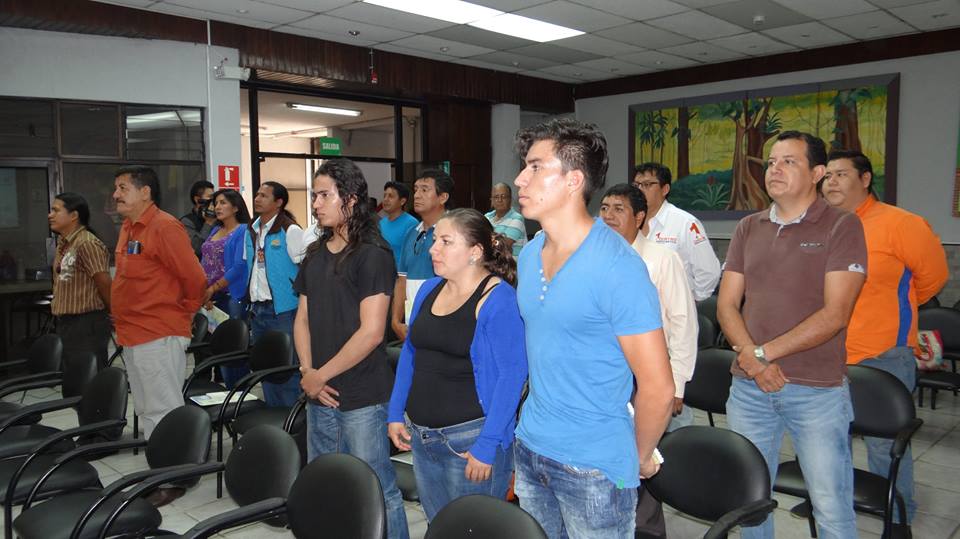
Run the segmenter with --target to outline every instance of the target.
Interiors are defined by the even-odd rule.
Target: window
[[[111,157],[116,158],[120,157],[119,130],[119,107],[115,105],[64,103],[60,105],[61,149],[62,155]]]
[[[56,155],[56,141],[54,133],[54,102],[22,99],[0,99],[0,156],[9,157],[52,157]]]
[[[167,107],[141,106],[127,105],[126,110],[126,134],[127,158],[133,160],[202,160],[204,146],[202,116],[200,109],[183,109]]]

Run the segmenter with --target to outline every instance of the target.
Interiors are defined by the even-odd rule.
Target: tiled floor
[[[937,410],[919,409],[917,414],[926,422],[914,439],[913,450],[919,511],[913,526],[914,537],[920,539],[960,539],[960,418],[960,399],[946,393],[940,395]],[[176,532],[183,532],[200,520],[237,506],[228,498],[217,500],[215,496],[215,477],[207,477],[183,497],[162,509],[164,528]],[[137,456],[126,452],[94,462],[105,485],[126,473],[148,467],[143,453]],[[780,506],[775,513],[777,538],[809,538],[806,521],[792,517],[788,510],[800,500],[787,496],[777,495]],[[700,537],[708,526],[666,508],[666,516],[669,537],[679,539]],[[252,525],[225,533],[221,536],[233,539],[293,537],[288,531],[261,525]],[[426,528],[425,518],[418,505],[407,503],[407,513],[411,539],[423,538]],[[874,517],[858,515],[858,527],[862,538],[880,537],[881,522]],[[43,423],[60,428],[76,426],[76,416],[71,410],[48,414]],[[56,398],[57,394],[49,389],[29,392],[24,402],[29,403]],[[855,465],[866,468],[866,453],[862,440],[854,440]],[[785,440],[782,459],[793,458],[789,440]],[[696,424],[707,424],[705,414],[695,413]],[[724,425],[723,418],[719,418],[718,425]]]

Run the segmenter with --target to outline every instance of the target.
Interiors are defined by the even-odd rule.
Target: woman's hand
[[[388,425],[388,436],[394,445],[399,449],[403,451],[410,451],[411,447],[409,443],[411,436],[402,422],[390,422]]]
[[[484,463],[478,460],[468,451],[462,455],[462,457],[467,459],[467,464],[465,468],[465,477],[469,480],[475,482],[480,482],[488,480],[491,476],[492,470],[492,465]]]

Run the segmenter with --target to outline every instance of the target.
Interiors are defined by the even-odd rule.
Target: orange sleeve
[[[945,252],[939,238],[926,220],[917,215],[908,215],[894,229],[896,236],[897,255],[906,265],[913,275],[918,304],[922,304],[928,301],[942,289],[949,277],[949,272]]]
[[[206,275],[194,252],[188,236],[183,225],[178,222],[172,222],[163,227],[157,236],[160,244],[158,256],[162,259],[163,266],[170,268],[171,272],[180,283],[183,294],[183,308],[194,313],[199,310],[206,287]]]

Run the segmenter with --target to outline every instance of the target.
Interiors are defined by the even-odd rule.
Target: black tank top
[[[492,275],[488,275],[480,283],[474,292],[463,305],[450,314],[439,316],[432,313],[432,307],[437,296],[446,284],[445,279],[426,297],[410,330],[410,339],[416,350],[412,384],[406,408],[410,420],[417,425],[432,428],[439,428],[458,424],[482,417],[483,413],[477,396],[470,352],[476,326],[476,307],[485,293],[484,289]]]

